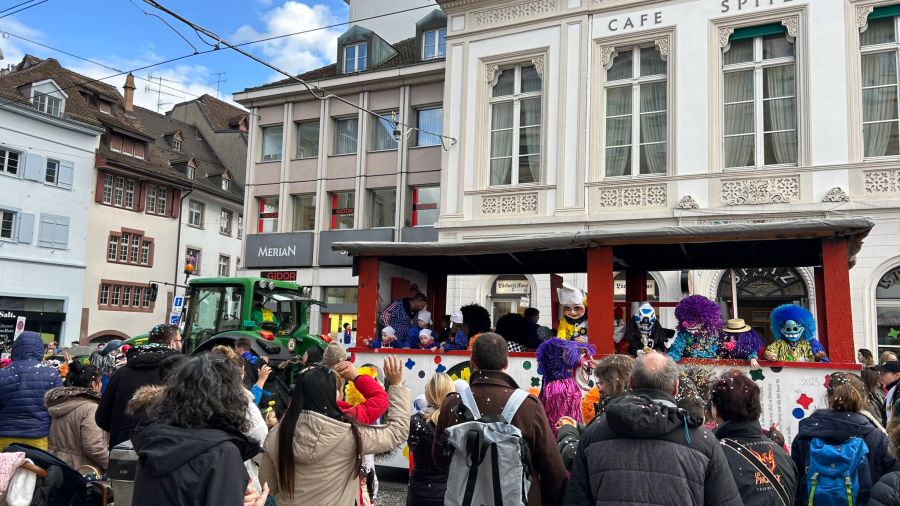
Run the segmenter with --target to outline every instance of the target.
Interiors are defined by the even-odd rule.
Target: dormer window
[[[32,103],[35,109],[50,115],[57,116],[61,115],[62,100],[56,97],[41,93],[36,92],[33,97]]]
[[[223,191],[229,191],[230,189],[230,185],[231,179],[228,173],[227,172],[222,175],[221,187]]]
[[[187,161],[185,173],[187,177],[192,180],[195,179],[197,165],[193,158]]]
[[[423,32],[423,59],[427,60],[445,57],[446,41],[446,27],[434,30],[430,30]]]
[[[367,68],[367,63],[368,43],[363,43],[353,44],[345,46],[344,51],[344,73],[353,73],[362,71]]]
[[[110,149],[114,152],[120,153],[129,156],[142,159],[145,157],[145,143],[139,140],[124,136],[115,134],[112,134],[110,142]]]
[[[175,151],[179,151],[180,152],[182,147],[182,143],[180,139],[173,138],[172,141],[172,147]]]
[[[98,108],[100,112],[104,114],[111,115],[111,104],[107,102],[101,100],[100,102],[99,100]]]

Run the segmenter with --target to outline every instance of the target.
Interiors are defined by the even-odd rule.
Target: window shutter
[[[53,242],[54,230],[56,221],[52,216],[42,215],[40,222],[38,242],[38,246],[52,248],[53,246]]]
[[[28,213],[19,213],[18,234],[18,242],[32,244],[35,221],[35,215]]]
[[[145,210],[147,197],[148,185],[148,181],[142,181],[140,184],[140,188],[139,195],[135,206],[135,210],[139,212],[144,212]]]
[[[95,199],[95,203],[103,203],[103,194],[105,178],[105,173],[99,169],[96,174]]]
[[[46,170],[46,158],[43,156],[33,152],[29,152],[26,156],[25,163],[24,178],[30,180],[43,182]]]
[[[181,197],[182,191],[179,189],[174,189],[170,192],[172,197],[169,203],[170,207],[170,216],[173,218],[178,218],[182,204]]]
[[[74,162],[62,160],[59,164],[58,183],[58,187],[66,189],[72,189],[74,176]]]
[[[55,219],[55,225],[53,231],[53,248],[68,249],[69,223],[69,217],[57,216]]]

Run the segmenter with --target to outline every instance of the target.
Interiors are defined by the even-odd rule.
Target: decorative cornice
[[[536,73],[543,79],[544,73],[544,67],[545,57],[542,55],[536,56],[531,59],[531,63],[534,65]]]
[[[699,204],[692,196],[688,195],[680,199],[676,207],[679,209],[687,210],[690,209],[699,209]]]
[[[731,35],[733,34],[735,30],[734,27],[720,27],[718,30],[718,42],[720,48],[724,48],[729,44]]]
[[[722,181],[722,199],[728,206],[743,205],[753,205],[787,203],[798,200],[800,195],[800,184],[798,176],[785,177],[761,178]]]
[[[868,26],[868,17],[874,10],[874,5],[867,5],[865,6],[856,6],[856,23],[860,33],[864,32]]]
[[[538,210],[538,193],[527,193],[527,194],[496,196],[487,196],[482,198],[481,211],[482,215],[508,215],[531,214],[537,214]]]
[[[605,68],[609,66],[616,53],[616,50],[614,46],[600,46],[600,58],[601,66],[605,67]]]
[[[663,184],[659,185],[648,185],[617,188],[600,189],[600,206],[603,208],[632,208],[665,207],[667,202],[667,186]]]
[[[477,27],[482,26],[514,22],[522,19],[535,17],[541,15],[558,11],[559,4],[559,0],[533,0],[531,1],[474,12],[472,16],[473,26]]]
[[[827,192],[823,199],[823,202],[849,202],[850,198],[848,194],[840,187],[834,187]]]
[[[670,46],[670,40],[669,36],[659,38],[655,39],[655,45],[658,49],[661,56],[664,61],[668,59]]]

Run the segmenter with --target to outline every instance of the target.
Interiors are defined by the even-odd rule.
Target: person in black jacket
[[[895,465],[892,471],[884,475],[872,488],[868,506],[900,506],[900,463]],[[894,431],[889,433],[890,447],[891,454],[896,458],[900,449],[900,431]]]
[[[763,466],[775,475],[789,504],[793,500],[797,483],[796,468],[785,450],[764,435],[759,420],[761,413],[760,390],[756,383],[737,369],[725,373],[711,385],[710,411],[718,426],[715,432],[716,437],[723,442],[723,449],[745,506],[767,506],[783,504],[778,492],[759,468]]]
[[[148,344],[131,348],[127,353],[127,364],[113,374],[103,394],[95,416],[95,421],[99,427],[110,433],[109,448],[129,439],[138,421],[134,417],[126,413],[128,403],[139,388],[148,385],[157,385],[162,383],[159,370],[160,364],[165,358],[177,354],[181,348],[181,337],[177,328],[170,325],[158,325],[149,332]]]
[[[631,378],[632,391],[612,400],[607,407],[605,416],[588,427],[579,445],[565,499],[565,505],[636,504],[660,504],[737,506],[743,504],[722,449],[713,435],[701,426],[701,421],[676,407],[674,397],[678,387],[677,365],[667,356],[654,351],[638,357]]]
[[[840,444],[852,437],[861,437],[868,447],[867,466],[860,466],[859,485],[856,505],[863,506],[868,503],[871,486],[894,467],[895,463],[894,457],[888,451],[888,439],[886,433],[873,422],[866,414],[867,397],[864,384],[859,377],[850,373],[838,372],[831,374],[827,392],[828,409],[819,409],[807,418],[799,421],[799,430],[792,443],[791,456],[800,472],[795,499],[796,506],[808,504],[809,492],[805,471],[809,463],[810,442],[814,438],[819,438],[830,444]]]
[[[453,381],[446,373],[435,373],[426,385],[425,394],[427,406],[411,417],[408,443],[413,459],[406,502],[406,506],[443,506],[448,473],[437,469],[433,461],[432,450],[435,437],[436,422],[440,413],[439,409],[445,397],[456,390]]]
[[[259,454],[261,448],[243,435],[248,430],[247,403],[238,368],[233,362],[218,354],[204,353],[183,362],[167,380],[161,398],[149,409],[156,423],[139,427],[131,438],[138,458],[132,506],[179,506],[206,505],[241,506],[251,484],[244,462]]]

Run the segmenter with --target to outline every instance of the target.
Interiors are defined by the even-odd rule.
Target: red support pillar
[[[364,339],[371,339],[376,337],[377,312],[379,279],[379,259],[375,257],[360,257],[358,265],[358,307],[357,311],[358,317],[357,342],[361,343]]]
[[[625,317],[627,322],[631,316],[632,302],[642,303],[647,300],[647,272],[630,269],[626,271],[626,312]]]
[[[432,319],[434,324],[440,321],[441,317],[446,314],[446,305],[447,283],[447,275],[434,274],[429,276],[428,281],[427,294],[429,301],[428,305],[432,315]]]
[[[846,239],[822,239],[822,264],[825,307],[825,324],[828,334],[828,345],[827,351],[831,361],[837,363],[854,363],[855,357],[849,273],[849,260],[848,245]]]
[[[587,249],[588,326],[588,334],[591,342],[600,356],[614,353],[614,342],[612,336],[613,331],[614,289],[613,254],[611,245]]]
[[[824,280],[824,271],[822,267],[814,267],[814,274],[815,291],[816,307],[817,331],[817,337],[825,348],[829,350],[828,337],[828,329],[826,313],[826,304]]]
[[[561,318],[558,294],[557,290],[562,287],[563,281],[562,275],[554,274],[550,274],[551,295],[551,321],[548,326],[555,329],[558,323]],[[553,336],[557,335],[554,331]]]

